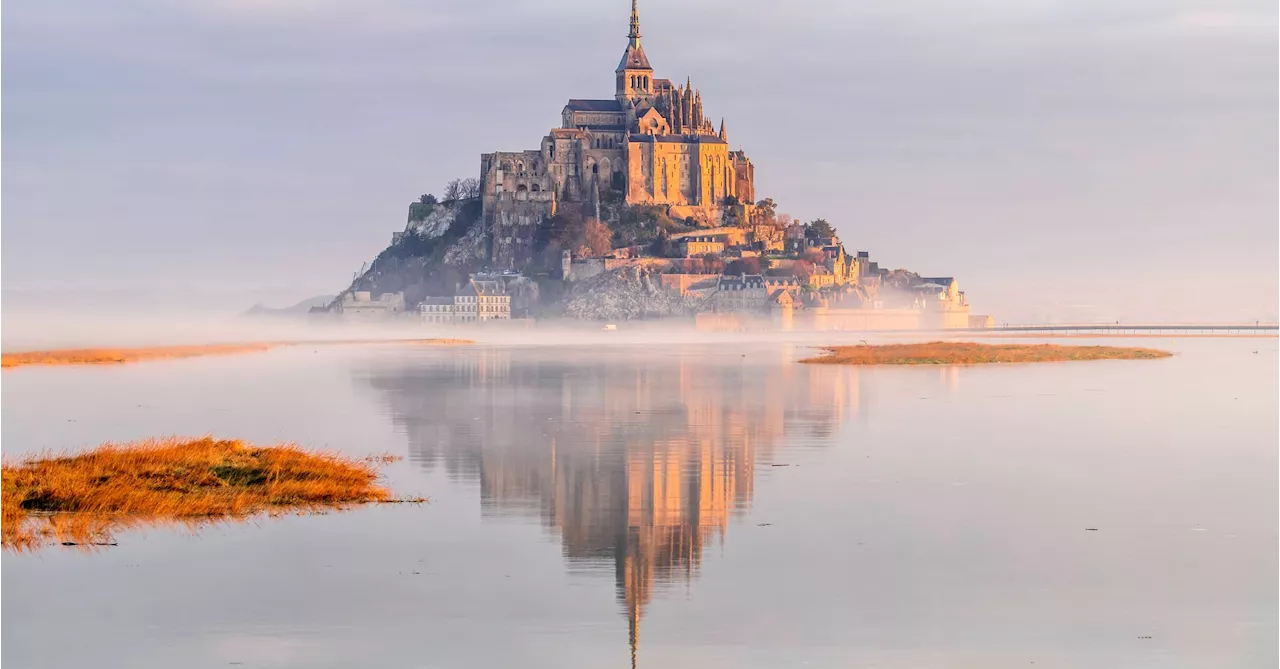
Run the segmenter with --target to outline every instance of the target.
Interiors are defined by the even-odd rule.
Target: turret
[[[690,85],[690,87],[682,89],[681,112],[681,124],[684,131],[696,130],[696,126],[693,122],[693,113],[692,109],[693,101],[693,92]]]
[[[683,96],[680,89],[672,88],[670,94],[670,100],[669,119],[673,134],[682,134],[684,127],[682,115]]]

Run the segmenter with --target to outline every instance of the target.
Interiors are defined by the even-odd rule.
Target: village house
[[[769,293],[765,283],[764,277],[758,274],[733,276],[721,276],[717,283],[716,290],[713,296],[713,304],[716,311],[730,312],[747,311],[762,311],[768,308]]]
[[[726,244],[722,237],[711,235],[688,236],[679,240],[681,253],[685,258],[709,254],[720,254],[725,250]]]
[[[374,298],[370,291],[352,291],[344,296],[343,300],[339,305],[340,314],[360,318],[383,318],[402,313],[405,308],[405,301],[403,292],[383,293]]]

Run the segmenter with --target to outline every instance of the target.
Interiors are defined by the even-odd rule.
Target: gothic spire
[[[632,7],[630,21],[630,28],[627,47],[615,73],[621,73],[631,70],[644,70],[653,71],[640,43],[639,15],[636,0],[632,0]],[[619,90],[618,95],[622,95],[624,91]]]
[[[727,136],[724,118],[722,117],[719,130],[719,138],[727,142]]]

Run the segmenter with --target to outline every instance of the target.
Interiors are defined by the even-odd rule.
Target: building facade
[[[345,295],[339,306],[339,310],[344,316],[360,318],[383,318],[401,314],[405,308],[404,292],[383,293],[374,298],[370,291],[353,291]]]
[[[682,218],[697,209],[718,211],[729,202],[751,203],[754,198],[754,169],[745,152],[729,150],[725,121],[721,119],[718,130],[704,108],[701,92],[693,87],[690,78],[678,86],[669,79],[656,77],[641,43],[639,12],[633,0],[627,45],[614,73],[615,91],[612,99],[570,99],[562,110],[560,127],[551,129],[537,150],[485,153],[481,157],[482,208],[493,239],[492,258],[496,267],[512,266],[524,252],[519,241],[528,236],[527,227],[569,205],[577,206],[587,215],[598,215],[600,192],[606,188],[621,192],[629,205],[667,205],[675,216]]]
[[[511,298],[500,281],[472,280],[467,286],[460,288],[452,297],[426,297],[419,305],[418,309],[421,320],[425,323],[465,324],[492,321],[505,321],[511,319]]]
[[[705,236],[692,236],[681,239],[679,243],[682,255],[685,257],[692,257],[710,253],[711,254],[719,254],[725,250],[726,245],[722,237],[707,235]]]

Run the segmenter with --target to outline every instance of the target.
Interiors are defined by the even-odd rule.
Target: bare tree
[[[475,178],[462,179],[459,185],[459,196],[465,199],[478,198],[481,193],[481,185],[479,179]]]
[[[455,201],[459,199],[462,188],[462,180],[458,179],[453,179],[447,183],[444,191],[443,200],[446,202]]]

